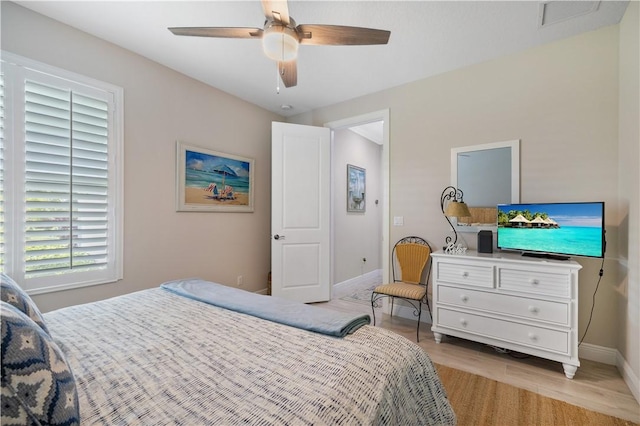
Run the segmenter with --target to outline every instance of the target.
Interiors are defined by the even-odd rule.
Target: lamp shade
[[[265,30],[262,40],[265,54],[271,59],[278,61],[285,62],[293,60],[297,57],[298,46],[299,44],[295,31],[290,28],[279,24],[275,23]]]
[[[466,203],[462,202],[455,201],[451,201],[447,206],[445,212],[444,211],[445,216],[458,218],[461,217],[470,217],[471,214]]]

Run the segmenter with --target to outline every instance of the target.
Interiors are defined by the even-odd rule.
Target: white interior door
[[[330,268],[330,129],[274,122],[272,126],[272,227],[271,243],[272,261],[272,295],[306,303],[328,301],[331,295]]]

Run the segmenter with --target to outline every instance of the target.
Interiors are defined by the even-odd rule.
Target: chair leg
[[[393,314],[393,308],[395,297],[391,297],[391,307],[390,316],[394,315]]]
[[[416,338],[417,336],[417,342],[419,342],[419,330],[420,326],[421,310],[422,305],[423,304],[419,303],[419,307],[418,312],[419,312],[418,316],[417,331]]]
[[[372,311],[373,319],[373,323],[374,327],[376,323],[375,309],[374,304],[375,303],[374,298],[374,294],[376,293],[372,293],[371,302]]]

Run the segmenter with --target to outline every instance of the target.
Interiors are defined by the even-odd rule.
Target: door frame
[[[382,175],[382,250],[381,254],[382,258],[382,276],[384,282],[390,282],[390,259],[389,252],[390,248],[389,244],[390,232],[390,209],[389,194],[390,190],[389,137],[389,109],[381,110],[329,122],[323,125],[331,129],[331,163],[333,171],[334,155],[334,131],[336,130],[378,121],[383,121],[383,137],[381,167]],[[335,253],[334,246],[334,206],[332,202],[330,224],[330,247],[331,253]],[[334,280],[334,263],[332,258],[330,269],[331,281],[330,285],[333,292]],[[333,202],[334,193],[332,193],[331,198]]]

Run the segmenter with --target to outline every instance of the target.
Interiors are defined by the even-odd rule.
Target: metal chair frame
[[[393,282],[404,282],[396,277],[396,262],[401,269],[399,261],[396,257],[396,247],[402,244],[418,244],[427,246],[430,252],[426,263],[422,270],[422,275],[424,275],[424,269],[428,270],[424,282],[421,281],[413,285],[419,285],[425,287],[425,296],[420,300],[407,298],[380,293],[372,292],[371,300],[373,315],[373,325],[376,325],[375,309],[377,301],[385,297],[391,298],[391,315],[393,315],[393,306],[395,298],[399,298],[404,300],[414,308],[414,316],[418,317],[416,337],[419,343],[419,332],[422,304],[426,303],[429,313],[431,319],[432,314],[428,297],[428,285],[431,269],[431,254],[433,251],[429,243],[423,238],[415,236],[409,236],[401,239],[394,245],[392,252],[392,274]]]

